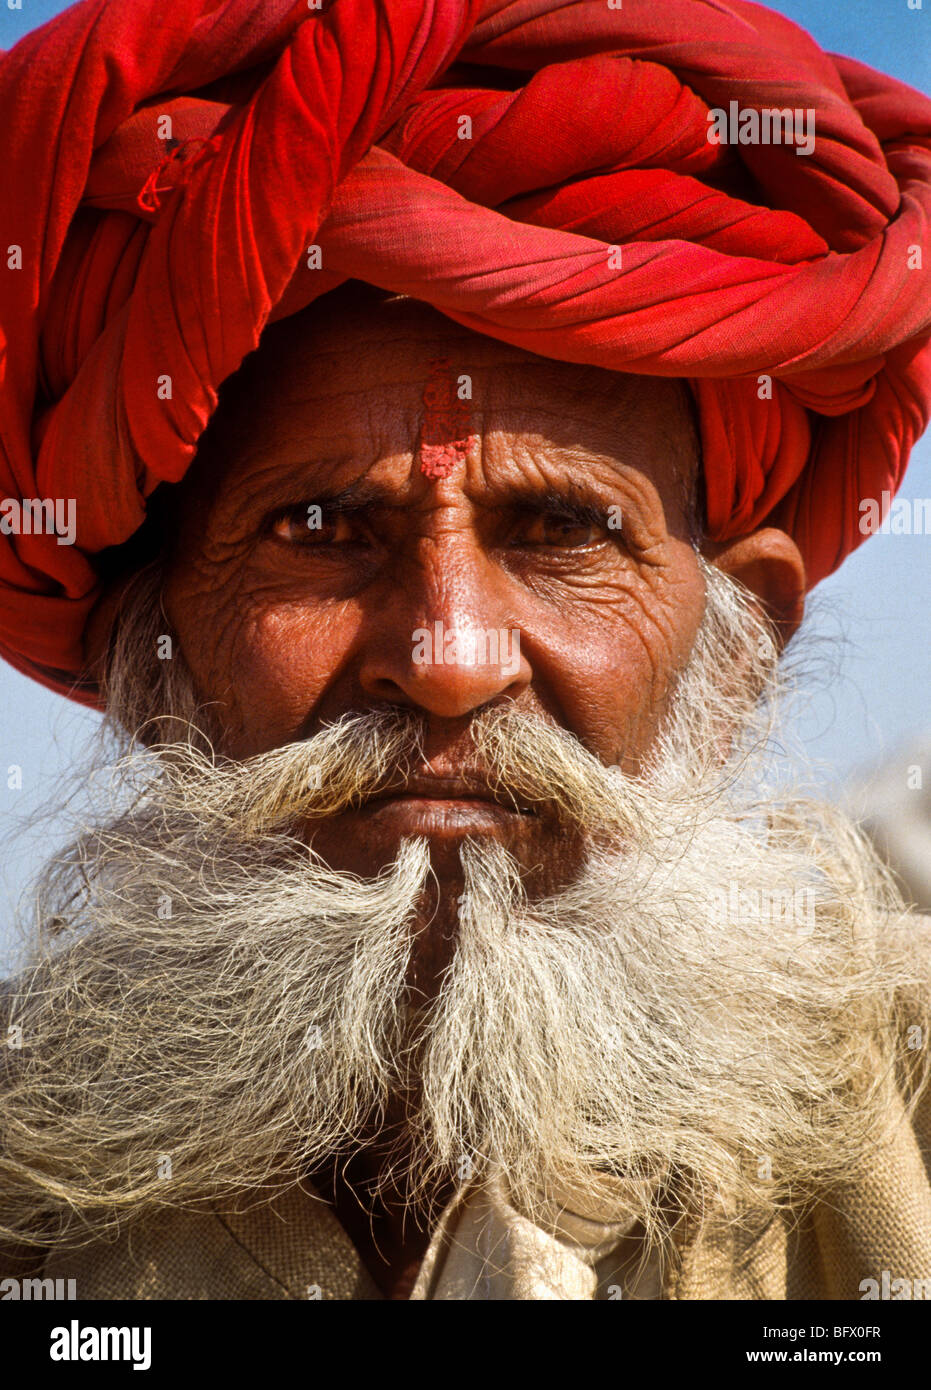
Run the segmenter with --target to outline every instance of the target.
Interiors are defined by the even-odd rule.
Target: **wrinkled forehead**
[[[474,332],[420,302],[351,285],[326,296],[307,309],[267,328],[258,349],[222,388],[220,402],[199,450],[199,460],[207,460],[205,486],[233,488],[270,466],[357,456],[361,467],[369,468],[382,456],[408,456],[415,467],[424,430],[462,432],[489,443],[488,457],[509,453],[510,443],[530,444],[534,457],[546,454],[584,464],[586,457],[641,469],[661,491],[690,513],[698,461],[698,448],[688,389],[682,381],[617,373],[590,366],[554,361]],[[438,384],[442,396],[460,403],[447,424],[443,406],[434,411]]]

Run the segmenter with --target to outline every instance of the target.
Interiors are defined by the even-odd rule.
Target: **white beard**
[[[841,1175],[877,1144],[883,1123],[879,1078],[904,1040],[895,1035],[895,994],[927,983],[881,930],[899,904],[866,846],[837,814],[760,785],[753,708],[775,662],[764,631],[726,580],[711,574],[706,621],[651,765],[636,781],[603,766],[570,735],[504,707],[476,720],[475,744],[504,786],[533,801],[549,800],[590,845],[585,866],[569,888],[528,903],[515,865],[498,845],[466,842],[457,952],[437,998],[411,1022],[406,983],[414,922],[431,870],[426,841],[403,842],[395,863],[375,880],[334,871],[286,831],[297,816],[330,814],[370,791],[417,750],[418,730],[404,712],[347,719],[312,739],[239,764],[220,764],[185,744],[143,759],[151,777],[145,795],[127,812],[84,834],[45,885],[49,936],[10,1002],[25,1045],[7,1063],[0,1148],[0,1239],[81,1240],[166,1204],[219,1200],[271,1182],[288,1182],[361,1143],[399,1092],[412,1097],[408,1141],[390,1175],[423,1196],[467,1164],[505,1171],[513,1202],[530,1214],[550,1192],[567,1187],[599,1197],[605,1175],[648,1178],[637,1217],[659,1234],[656,1185],[672,1174],[703,1210],[777,1206]],[[746,677],[722,692],[718,673],[737,652],[758,653]],[[801,920],[768,912],[771,891],[807,906]],[[733,914],[734,885],[757,893]],[[733,743],[735,723],[747,733],[740,752]]]

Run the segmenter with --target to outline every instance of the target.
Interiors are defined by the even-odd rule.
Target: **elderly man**
[[[2,59],[0,109],[22,100],[23,278],[12,285],[3,412],[9,487],[76,499],[76,539],[11,533],[4,559],[3,655],[47,685],[106,710],[113,739],[97,794],[114,798],[43,876],[34,960],[6,989],[0,1164],[3,1274],[74,1279],[80,1298],[644,1299],[925,1297],[931,1290],[931,1116],[925,1094],[931,943],[852,824],[771,775],[779,651],[801,624],[805,592],[859,541],[858,501],[895,488],[931,401],[920,234],[931,198],[931,105],[855,63],[826,57],[795,27],[755,6],[682,0],[649,17],[592,4],[390,3],[341,0],[313,16],[302,6],[188,1],[153,45],[149,1],[87,0]],[[805,113],[805,143],[741,141],[776,110]],[[56,152],[29,147],[37,112],[58,124]]]

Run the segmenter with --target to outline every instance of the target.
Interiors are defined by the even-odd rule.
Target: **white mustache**
[[[423,756],[424,720],[412,710],[378,710],[349,713],[311,737],[239,762],[218,758],[185,744],[165,747],[156,797],[160,816],[194,817],[203,831],[261,837],[299,822],[325,818],[362,805],[379,792],[402,789]],[[606,766],[570,732],[507,704],[482,711],[471,723],[470,734],[478,764],[492,771],[471,775],[501,801],[538,808],[551,817],[595,835],[610,837],[634,832],[661,833],[663,802],[646,780],[625,776],[619,768]]]

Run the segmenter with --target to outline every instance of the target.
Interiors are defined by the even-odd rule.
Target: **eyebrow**
[[[542,491],[525,482],[516,481],[498,489],[490,487],[488,505],[556,516],[569,516],[577,520],[602,525],[607,511],[612,504],[606,488],[591,480],[583,482],[567,477],[564,491],[552,484]],[[306,505],[318,505],[331,514],[352,514],[379,507],[388,510],[405,510],[410,503],[398,500],[393,488],[361,478],[340,489],[308,490],[299,500],[274,507],[274,512],[281,513]]]
[[[517,508],[524,508],[552,515],[569,514],[591,520],[603,519],[605,511],[612,503],[607,496],[607,490],[592,480],[580,481],[567,477],[564,489],[550,483],[542,492],[525,483],[513,485],[501,494],[499,502]]]
[[[398,507],[405,505],[396,501],[392,502],[392,491],[383,485],[361,478],[340,489],[325,489],[318,491],[310,490],[302,501],[326,507],[329,511],[343,513],[362,510],[373,506]]]

